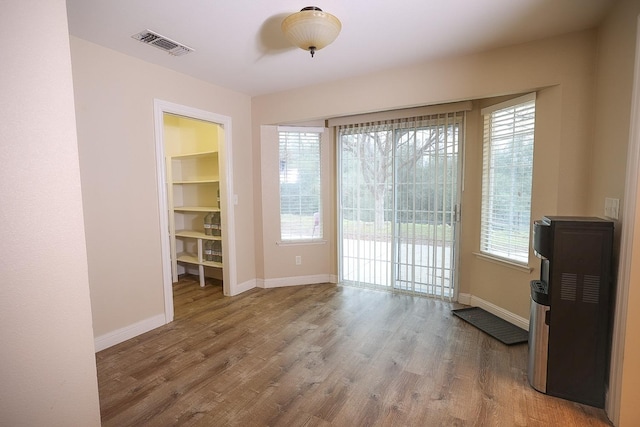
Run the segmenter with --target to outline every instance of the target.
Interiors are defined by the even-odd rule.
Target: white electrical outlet
[[[295,260],[296,265],[300,265],[302,264],[301,257],[302,256],[297,256],[296,255]]]
[[[619,199],[609,198],[605,198],[605,202],[604,215],[609,218],[617,220],[618,218],[619,220]]]

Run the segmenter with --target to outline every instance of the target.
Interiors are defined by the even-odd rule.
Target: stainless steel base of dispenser
[[[535,389],[546,394],[547,388],[547,373],[548,351],[549,326],[547,322],[547,318],[550,307],[546,305],[540,304],[531,299],[531,312],[529,330],[529,343],[528,366],[528,379],[531,386]]]

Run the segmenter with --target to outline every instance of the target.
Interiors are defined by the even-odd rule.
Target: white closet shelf
[[[173,181],[174,186],[175,185],[194,184],[212,184],[219,183],[219,179],[208,179],[204,180],[191,180]]]
[[[174,212],[175,211],[184,212],[219,212],[221,208],[210,206],[183,206],[181,207],[173,207]]]
[[[221,260],[223,237],[205,234],[203,226],[208,213],[215,213],[216,231],[220,221],[220,215],[219,192],[221,184],[219,152],[206,149],[216,144],[208,144],[203,151],[185,153],[169,156],[165,159],[167,190],[167,199],[169,207],[169,233],[171,248],[172,272],[172,278],[174,282],[178,281],[178,263],[184,268],[186,264],[197,267],[201,286],[205,287],[205,267],[223,268],[222,262],[206,261],[210,246],[216,246],[216,254],[214,259]],[[177,253],[178,245],[177,241],[181,242],[179,247],[186,252]],[[176,222],[180,228],[176,230]],[[216,205],[216,195],[218,200]]]
[[[169,156],[170,158],[177,159],[187,159],[191,158],[210,157],[214,157],[218,155],[218,151],[204,151],[202,152],[198,152]]]
[[[175,235],[177,237],[193,238],[207,240],[222,240],[222,236],[207,235],[203,232],[188,230],[176,230]]]
[[[223,264],[218,262],[206,261],[199,262],[198,257],[192,254],[186,253],[181,253],[177,255],[177,261],[180,262],[211,267],[219,268],[223,268]]]

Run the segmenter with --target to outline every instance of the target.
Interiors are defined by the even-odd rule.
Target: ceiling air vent
[[[181,56],[193,51],[193,49],[149,30],[145,30],[137,34],[132,35],[133,38],[147,44],[152,45],[174,56]]]

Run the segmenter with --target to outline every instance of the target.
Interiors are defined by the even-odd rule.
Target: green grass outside
[[[402,236],[412,237],[414,236],[419,240],[453,240],[453,234],[454,230],[453,226],[444,224],[422,224],[400,223],[397,231]],[[383,225],[376,230],[374,222],[362,221],[344,220],[342,229],[344,237],[349,238],[360,236],[361,238],[369,236],[371,240],[376,240],[384,236],[390,235],[392,230],[392,223],[386,220]],[[300,217],[294,215],[286,214],[281,216],[282,228],[295,226],[302,230],[313,230],[314,224],[314,219],[312,215],[308,216]]]

